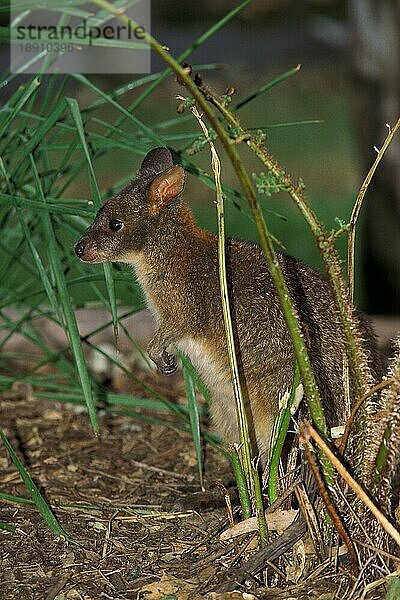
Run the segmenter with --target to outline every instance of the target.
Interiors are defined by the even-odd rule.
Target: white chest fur
[[[149,288],[148,284],[149,276],[149,268],[145,260],[140,253],[131,253],[124,258],[125,261],[132,265],[135,271],[137,279],[142,289],[145,296],[147,306],[150,311],[158,324],[160,320],[159,315],[156,305],[151,296],[148,290]]]
[[[181,339],[175,344],[177,348],[185,353],[190,359],[193,365],[204,383],[210,392],[212,401],[210,409],[211,416],[214,428],[221,434],[226,444],[238,442],[237,420],[235,404],[228,362],[223,367],[219,367],[215,357],[204,341],[190,337],[186,337]]]
[[[221,365],[221,361],[216,360],[216,356],[204,340],[187,336],[175,341],[174,346],[187,355],[210,393],[212,402],[210,410],[213,426],[223,438],[226,444],[230,444],[238,442],[237,418],[228,360]],[[131,254],[126,257],[135,270],[138,281],[141,285],[146,297],[147,304],[156,321],[160,322],[160,316],[148,285],[152,275],[144,258],[139,255]]]

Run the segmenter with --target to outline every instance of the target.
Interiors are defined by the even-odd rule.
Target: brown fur
[[[77,255],[86,262],[119,261],[133,264],[159,328],[148,349],[149,355],[164,373],[172,372],[176,365],[169,349],[174,347],[186,352],[212,395],[211,413],[215,428],[221,433],[227,443],[238,441],[235,407],[228,364],[218,274],[217,236],[198,228],[188,208],[176,194],[183,186],[184,171],[179,167],[173,167],[170,152],[163,148],[153,150],[147,155],[135,180],[114,198],[107,201],[76,247]],[[257,244],[228,238],[226,252],[227,273],[238,355],[248,410],[252,416],[252,437],[265,461],[269,449],[272,428],[280,397],[291,387],[294,364],[293,348],[271,277],[260,248]],[[329,426],[340,425],[343,417],[343,386],[342,377],[344,345],[329,285],[319,273],[292,257],[278,254],[278,259],[299,315],[316,379],[321,392]],[[362,330],[369,348],[374,348],[373,336],[367,324],[362,322]],[[109,224],[111,219],[119,219],[125,223],[121,231],[110,231]]]

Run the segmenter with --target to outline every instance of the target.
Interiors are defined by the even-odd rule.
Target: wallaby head
[[[75,252],[82,261],[94,263],[108,261],[130,262],[133,252],[139,252],[145,244],[149,234],[157,227],[161,227],[160,221],[167,210],[177,199],[184,186],[185,172],[181,166],[174,165],[170,151],[166,148],[161,147],[151,150],[145,157],[135,179],[113,198],[107,201],[98,212],[93,222],[79,241],[75,246]]]

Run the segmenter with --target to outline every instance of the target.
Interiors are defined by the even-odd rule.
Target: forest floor
[[[311,558],[303,567],[298,582],[290,581],[295,551],[288,552],[268,570],[268,576],[250,579],[235,592],[221,592],[222,586],[232,580],[232,567],[239,566],[257,551],[257,537],[253,532],[227,542],[220,541],[220,533],[230,527],[224,497],[216,481],[228,486],[232,483],[231,469],[225,457],[208,443],[204,447],[205,487],[211,494],[195,496],[199,489],[195,452],[190,434],[175,428],[173,418],[160,413],[158,423],[133,420],[131,416],[100,411],[101,434],[97,439],[92,435],[86,411],[81,407],[40,400],[29,386],[17,382],[10,391],[0,395],[1,427],[65,531],[76,543],[67,542],[50,531],[39,514],[5,448],[0,448],[0,524],[10,524],[10,531],[0,529],[0,600],[62,600],[133,599],[142,600],[251,599],[256,598],[330,600],[348,597],[353,583],[346,570],[316,567]],[[161,394],[178,402],[184,402],[184,390],[180,374],[167,379],[151,370],[140,375]],[[116,390],[139,395],[139,390],[121,379]],[[373,589],[365,598],[385,598],[385,590]],[[26,498],[26,502],[6,498],[5,494]]]

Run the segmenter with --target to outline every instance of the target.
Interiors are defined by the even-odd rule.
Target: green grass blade
[[[124,95],[132,90],[158,79],[160,73],[152,73],[141,78],[133,80],[128,83],[116,88],[112,91],[108,93],[108,96],[115,100],[119,97]],[[102,98],[96,100],[85,108],[82,112],[86,114],[87,113],[95,110],[107,103],[108,99]]]
[[[13,204],[26,208],[30,208],[35,211],[47,213],[64,215],[68,214],[76,216],[80,216],[88,219],[93,217],[93,211],[87,209],[70,206],[60,203],[56,204],[54,198],[48,197],[46,204],[43,204],[30,198],[25,198],[20,196],[0,193],[0,203]]]
[[[183,364],[185,368],[188,372],[193,380],[196,386],[206,401],[210,406],[211,400],[210,392],[204,384],[194,368],[191,362],[185,355],[181,353],[180,356]]]
[[[73,542],[69,535],[65,532],[39,491],[39,490],[24,467],[22,463],[13,449],[7,438],[2,430],[0,430],[0,436],[14,465],[17,469],[27,489],[39,512],[47,525],[56,536],[63,537],[67,540]]]
[[[187,400],[193,441],[195,449],[199,478],[200,488],[204,491],[203,478],[202,449],[201,448],[200,419],[199,411],[195,391],[195,383],[190,370],[183,363],[183,375]],[[186,358],[185,363],[190,362]],[[180,353],[181,359],[183,355]]]
[[[65,101],[73,119],[81,144],[87,164],[88,168],[90,184],[93,196],[93,201],[97,210],[100,206],[101,202],[101,195],[98,186],[89,150],[86,141],[86,134],[83,123],[78,103],[76,99],[67,97]]]
[[[15,104],[12,108],[10,112],[3,118],[0,128],[0,140],[10,124],[19,113],[32,95],[37,92],[40,82],[37,77],[32,79],[26,88],[21,88],[21,93],[17,95],[17,98],[13,97]],[[5,107],[0,111],[2,113]]]
[[[177,62],[181,63],[187,59],[192,53],[195,50],[202,45],[212,36],[216,33],[229,21],[233,18],[253,0],[245,0],[243,2],[225,15],[216,23],[210,28],[202,34],[177,58]],[[160,75],[157,80],[148,87],[129,107],[129,111],[133,111],[137,109],[152,92],[171,74],[171,70],[167,67]]]
[[[157,144],[162,144],[162,141],[160,137],[154,133],[152,129],[148,127],[138,119],[128,110],[122,106],[114,100],[106,93],[99,88],[93,83],[87,79],[84,75],[78,74],[73,74],[74,78],[81,82],[84,86],[88,88],[104,99],[112,106],[120,112],[128,119],[134,123],[137,128],[141,131],[151,140]]]
[[[162,396],[151,387],[139,378],[129,369],[122,363],[103,349],[95,344],[86,340],[89,347],[108,359],[111,363],[115,365],[131,379],[137,383],[154,398],[160,401],[168,408],[170,412],[177,416],[181,420],[186,421],[186,417],[181,407]]]
[[[43,361],[46,364],[54,364],[57,358],[61,357],[61,353],[52,351],[45,342],[35,330],[29,331],[31,330],[20,327],[18,333],[29,341],[36,345],[39,349],[46,357]],[[57,365],[60,371],[69,379],[71,379],[76,376],[71,364],[64,359],[57,360]],[[0,315],[4,323],[9,325],[12,329],[15,325],[15,320],[10,318],[5,313],[0,313]],[[2,355],[5,353],[2,350]],[[62,354],[66,351],[64,350]]]
[[[278,84],[282,82],[291,76],[295,74],[300,70],[301,66],[299,63],[297,66],[285,72],[277,77],[271,81],[261,86],[254,92],[236,104],[233,108],[237,111],[250,102],[264,93],[268,91]]]
[[[5,523],[0,522],[0,530],[8,531],[9,532],[14,533],[16,532],[17,528],[16,526],[11,524]]]
[[[245,475],[243,470],[242,463],[239,457],[237,446],[235,446],[230,450],[229,456],[234,474],[239,496],[240,503],[242,510],[242,514],[243,520],[250,518],[252,515],[252,508],[251,501],[249,495],[247,483]]]
[[[24,235],[29,247],[44,288],[46,292],[49,301],[56,315],[59,313],[59,308],[55,294],[49,278],[40,256],[32,240],[31,234],[22,214],[18,207],[16,207],[18,216]]]
[[[75,99],[70,98],[66,98],[66,102],[76,126],[88,167],[91,188],[95,207],[99,210],[101,203],[101,195],[99,190],[89,149],[87,145],[84,127],[81,114],[78,103]],[[115,284],[112,272],[112,268],[110,264],[103,264],[103,269],[109,298],[112,317],[115,340],[117,346],[118,334],[118,320]]]
[[[182,62],[184,60],[196,49],[205,43],[210,37],[214,35],[248,5],[254,0],[245,0],[230,11],[205,32],[186,50],[177,58],[178,62]]]
[[[286,406],[281,409],[276,419],[276,427],[274,426],[276,433],[269,462],[269,469],[267,489],[268,495],[268,500],[270,505],[278,499],[279,495],[279,464],[290,422],[294,412],[298,407],[294,406],[295,401],[298,402],[302,397],[302,392],[299,396],[297,389],[300,384],[300,374],[297,362],[296,362],[290,394]]]
[[[43,121],[35,131],[35,132],[26,144],[22,146],[22,151],[19,157],[18,165],[13,174],[13,178],[16,182],[20,180],[24,171],[26,171],[26,166],[27,158],[29,161],[29,154],[32,152],[42,143],[45,136],[52,128],[59,119],[65,110],[65,105],[63,101],[48,115],[47,119]]]
[[[388,585],[386,597],[386,600],[398,600],[399,597],[400,599],[400,578],[397,576],[390,576],[388,579]]]
[[[309,119],[307,120],[295,121],[276,123],[274,123],[257,127],[248,128],[248,131],[267,131],[270,129],[279,128],[283,128],[297,126],[316,124],[321,124],[325,122],[320,119]]]
[[[93,396],[91,381],[87,368],[83,351],[79,332],[61,262],[52,220],[49,214],[45,214],[43,220],[44,229],[48,248],[48,254],[51,271],[56,286],[64,320],[65,329],[68,335],[79,376],[86,402],[93,431],[97,434],[99,430],[95,402]],[[40,180],[33,157],[31,155],[31,166],[34,176],[38,195],[43,202],[46,202],[41,185]]]

